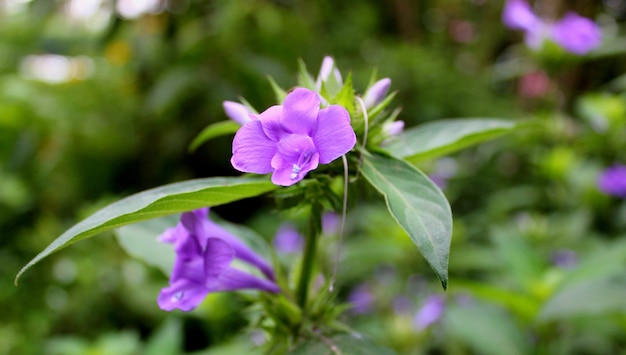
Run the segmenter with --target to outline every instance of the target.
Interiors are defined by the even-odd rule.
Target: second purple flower
[[[319,164],[328,164],[351,150],[356,143],[356,136],[350,124],[350,116],[346,109],[339,105],[333,105],[320,109],[320,98],[316,92],[303,88],[295,88],[285,99],[282,105],[273,106],[258,115],[258,119],[250,121],[240,128],[234,137],[231,162],[236,169],[245,172],[261,174],[272,173],[272,182],[277,185],[290,186],[301,180],[310,171],[316,169]]]

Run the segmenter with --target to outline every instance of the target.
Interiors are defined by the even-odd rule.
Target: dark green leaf
[[[72,227],[56,239],[19,271],[15,279],[16,284],[21,275],[33,265],[50,254],[75,242],[102,232],[125,225],[163,216],[196,209],[202,207],[219,205],[262,194],[278,188],[264,177],[231,177],[225,178],[218,177],[192,180],[166,185],[135,194],[109,205]]]
[[[488,119],[476,118],[474,119],[453,119],[439,120],[408,129],[401,135],[388,144],[385,149],[395,156],[406,160],[412,163],[441,156],[484,141],[494,138],[510,131],[516,127],[516,123],[511,121],[496,119]]]
[[[408,234],[438,276],[444,288],[447,288],[448,274],[448,261],[452,230],[452,216],[449,203],[439,188],[423,173],[403,160],[375,155],[365,155],[363,161],[362,172],[366,179],[380,192],[384,195],[389,210],[394,218]]]
[[[188,150],[191,152],[195,151],[197,148],[208,140],[222,136],[236,133],[241,126],[237,123],[233,121],[221,121],[212,124],[203,129],[194,139],[189,146]]]

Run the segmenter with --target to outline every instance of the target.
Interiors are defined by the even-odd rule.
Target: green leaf
[[[232,134],[236,133],[241,126],[237,123],[233,121],[221,121],[212,124],[203,129],[194,139],[189,146],[188,151],[191,152],[195,151],[199,146],[211,139],[226,135]]]
[[[119,244],[131,257],[141,260],[147,264],[157,268],[162,271],[164,275],[169,276],[175,259],[175,253],[172,245],[158,241],[157,237],[163,233],[168,228],[173,227],[179,222],[179,215],[170,215],[164,217],[124,226],[116,230],[116,236]]]
[[[515,122],[505,120],[477,118],[473,119],[455,119],[439,120],[408,129],[401,135],[384,147],[392,155],[406,160],[412,163],[441,156],[484,141],[494,138],[509,132],[517,126]]]
[[[315,80],[309,73],[306,66],[305,62],[300,58],[299,57],[298,64],[298,85],[305,88],[312,90],[316,90],[316,85]]]
[[[56,239],[19,271],[15,279],[16,285],[20,276],[29,268],[50,254],[73,243],[99,233],[125,225],[163,216],[196,209],[202,207],[219,205],[262,194],[278,188],[265,177],[216,177],[185,181],[166,185],[138,193],[111,204],[100,210],[72,227]]]
[[[338,354],[349,355],[355,354],[364,355],[393,355],[396,353],[389,349],[374,344],[366,338],[360,335],[341,334],[333,337],[307,341],[289,353],[291,355],[334,355]]]
[[[469,346],[474,354],[496,355],[505,354],[509,355],[531,353],[527,334],[514,322],[511,316],[500,309],[493,306],[475,301],[468,305],[456,305],[451,303],[446,310],[444,321],[448,340],[455,343],[461,341]]]
[[[365,177],[378,191],[384,195],[389,210],[394,218],[408,234],[439,278],[444,289],[447,289],[448,275],[448,261],[452,230],[452,216],[449,203],[439,188],[423,173],[405,161],[389,157],[367,154],[363,157],[362,172]]]
[[[564,320],[584,316],[598,316],[610,314],[626,314],[626,279],[622,274],[623,277],[588,280],[575,284],[563,289],[557,293],[545,303],[538,317],[538,321]]]

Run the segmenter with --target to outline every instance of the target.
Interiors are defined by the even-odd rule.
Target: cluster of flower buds
[[[272,173],[272,180],[276,185],[289,186],[301,181],[308,172],[317,168],[321,164],[328,164],[352,150],[356,144],[358,136],[362,136],[361,141],[368,142],[373,145],[382,144],[392,137],[401,133],[404,127],[404,121],[394,121],[399,111],[387,112],[386,108],[394,95],[387,95],[392,81],[388,78],[372,81],[362,97],[355,95],[350,75],[345,82],[332,57],[324,57],[319,73],[315,79],[307,72],[302,64],[298,85],[288,93],[272,82],[277,97],[282,99],[279,104],[270,107],[259,114],[249,105],[225,100],[223,106],[227,116],[242,126],[234,137],[231,163],[235,169],[244,172],[260,174]]]

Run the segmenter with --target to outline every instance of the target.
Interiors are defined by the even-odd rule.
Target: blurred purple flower
[[[348,302],[352,304],[351,312],[358,314],[363,314],[371,312],[373,304],[375,300],[374,296],[370,290],[368,284],[360,284],[352,290],[348,297]]]
[[[379,104],[386,96],[391,84],[391,79],[387,78],[383,78],[375,83],[369,88],[367,90],[364,96],[363,100],[366,108],[371,108]]]
[[[305,88],[297,88],[285,97],[283,105],[272,106],[258,116],[258,120],[252,120],[240,128],[234,137],[231,162],[235,169],[245,172],[263,174],[272,172],[272,182],[277,185],[290,186],[301,180],[310,171],[317,168],[318,164],[327,164],[345,154],[353,148],[356,142],[356,136],[350,124],[350,116],[346,109],[338,105],[332,105],[320,110],[320,98],[318,94]]]
[[[257,254],[235,237],[207,218],[208,207],[191,212],[183,213],[178,225],[165,231],[159,239],[164,242],[174,244],[176,257],[170,279],[170,286],[162,289],[157,300],[160,308],[169,311],[177,308],[183,311],[190,311],[194,309],[201,303],[208,293],[215,292],[245,289],[256,289],[264,291],[278,293],[280,289],[273,280],[273,270],[261,256]],[[268,279],[262,278],[234,268],[231,265],[236,258],[260,270]]]
[[[295,253],[301,252],[304,244],[304,237],[291,225],[286,223],[280,226],[273,240],[273,244],[277,252],[282,254]]]
[[[565,17],[553,25],[552,30],[552,39],[568,51],[575,54],[580,55],[586,54],[600,45],[602,39],[602,35],[598,26],[592,21],[573,12],[568,12]]]
[[[413,303],[412,302],[407,296],[401,295],[402,296],[397,296],[393,301],[393,309],[395,314],[398,315],[404,315],[410,312],[413,307]]]
[[[571,269],[575,267],[578,263],[578,255],[574,251],[566,249],[560,249],[554,251],[551,256],[551,260],[554,265],[563,269]]]
[[[540,48],[544,40],[548,39],[553,41],[566,50],[577,55],[583,55],[596,48],[601,44],[602,36],[600,29],[594,22],[573,12],[567,13],[565,17],[555,23],[550,23],[536,16],[527,2],[523,0],[509,0],[505,5],[502,16],[502,20],[504,25],[512,29],[521,30],[525,32],[525,41],[528,46],[535,50]]]
[[[228,101],[223,101],[223,108],[227,116],[232,120],[241,125],[243,125],[252,120],[253,114],[254,114],[249,108],[242,104],[236,102]]]
[[[424,302],[422,306],[415,315],[413,319],[413,325],[418,331],[422,331],[432,324],[438,321],[442,316],[445,309],[445,302],[444,298],[440,295],[430,295]]]
[[[613,166],[608,168],[601,173],[598,179],[598,186],[601,191],[608,195],[616,196],[617,197],[626,198],[626,165],[617,164]]]
[[[339,233],[340,225],[341,221],[339,215],[333,212],[328,212],[323,214],[322,219],[322,232],[327,235],[331,235]]]

